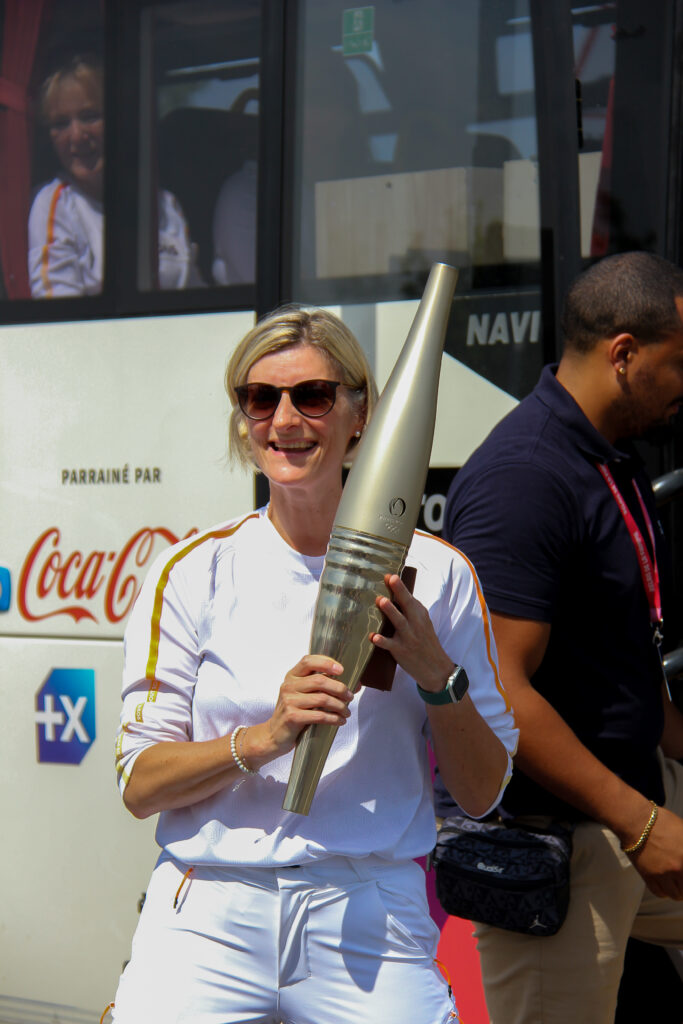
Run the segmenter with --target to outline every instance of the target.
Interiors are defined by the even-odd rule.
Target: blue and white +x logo
[[[38,761],[50,763],[79,764],[96,738],[94,671],[90,669],[53,669],[36,695],[35,719],[37,728]]]

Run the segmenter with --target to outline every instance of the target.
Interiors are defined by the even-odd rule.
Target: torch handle
[[[376,606],[376,598],[381,591],[390,596],[383,582],[386,573],[400,573],[407,553],[406,545],[336,526],[332,532],[321,580],[310,644],[310,653],[330,656],[345,668],[341,678],[353,693],[358,688],[362,674],[374,649],[369,636],[381,628],[382,614]],[[331,725],[315,724],[306,727],[298,737],[283,808],[301,814],[307,814],[337,728]]]

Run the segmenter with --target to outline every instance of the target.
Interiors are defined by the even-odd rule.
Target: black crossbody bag
[[[440,830],[431,859],[436,871],[436,893],[441,905],[448,914],[505,929],[540,936],[554,935],[565,921],[569,900],[569,871],[572,848],[572,828],[554,823],[542,830],[507,824],[499,819],[492,821],[476,821],[463,816],[447,817]]]

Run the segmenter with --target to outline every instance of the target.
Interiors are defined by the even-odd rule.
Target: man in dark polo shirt
[[[572,891],[567,919],[557,935],[543,938],[480,926],[476,928],[491,1024],[606,1024],[613,1020],[628,935],[671,946],[683,946],[683,767],[683,716],[666,694],[660,655],[670,566],[649,483],[629,440],[669,421],[683,401],[683,270],[647,253],[627,253],[599,261],[573,284],[563,311],[564,350],[559,367],[546,367],[534,392],[501,421],[456,477],[447,501],[444,535],[475,563],[491,613],[503,680],[521,733],[513,778],[504,796],[503,811],[516,816],[544,816],[576,822],[571,870]],[[666,636],[671,647],[679,640],[681,623],[669,622]]]

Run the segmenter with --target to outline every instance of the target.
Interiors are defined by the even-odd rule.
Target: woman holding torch
[[[386,577],[391,598],[377,594],[378,605],[395,630],[390,638],[373,633],[372,644],[389,652],[398,664],[391,694],[363,686],[354,696],[342,681],[343,665],[307,650],[318,584],[342,487],[342,465],[349,461],[371,415],[377,392],[360,345],[341,321],[327,311],[288,308],[265,317],[241,341],[227,368],[226,385],[233,407],[230,431],[231,455],[265,473],[271,488],[267,507],[183,541],[161,555],[146,581],[125,634],[124,706],[116,757],[124,803],[140,819],[160,811],[156,838],[162,848],[112,1012],[118,1024],[223,1024],[240,1021],[252,1024],[377,1024],[440,1024],[456,1017],[446,984],[434,962],[439,934],[428,913],[423,872],[414,859],[432,849],[436,837],[426,739],[432,743],[442,774],[458,805],[475,817],[495,807],[510,774],[517,733],[498,675],[488,615],[474,571],[459,553],[434,537],[416,533],[406,561],[417,569],[414,597],[396,574]],[[339,726],[309,816],[282,810],[294,745],[304,727],[321,723]]]

